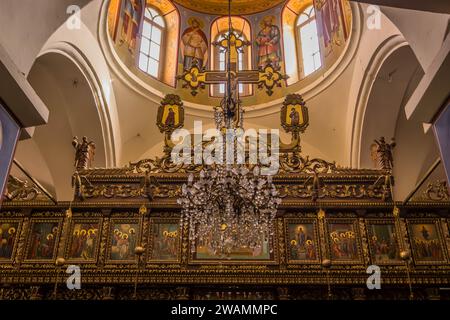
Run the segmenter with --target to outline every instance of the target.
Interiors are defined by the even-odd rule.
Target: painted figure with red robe
[[[142,15],[142,5],[141,0],[125,0],[123,15],[122,29],[121,34],[121,41],[128,44],[128,48],[132,53],[136,47],[136,40],[139,32],[139,28],[140,22]]]
[[[201,21],[194,17],[192,17],[187,21],[190,27],[186,28],[182,35],[181,40],[181,51],[183,59],[183,69],[188,71],[192,67],[194,60],[197,66],[202,70],[206,65],[208,57],[208,44],[206,36],[201,29],[202,25]]]
[[[266,16],[261,23],[261,29],[258,34],[256,39],[256,43],[258,47],[258,65],[260,68],[264,68],[270,63],[273,67],[278,68],[280,63],[280,36],[281,36],[279,27],[274,24],[274,17],[270,16]]]
[[[340,0],[314,0],[314,6],[317,11],[317,14],[319,17],[318,21],[322,30],[325,46],[327,47],[334,43],[340,45],[340,41],[337,39],[341,26],[340,18],[341,16],[341,7]]]

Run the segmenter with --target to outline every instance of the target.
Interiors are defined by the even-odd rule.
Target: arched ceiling
[[[17,145],[16,158],[45,188],[55,195],[58,200],[71,200],[73,193],[71,185],[71,177],[74,171],[74,150],[71,144],[72,138],[86,136],[96,143],[94,166],[105,167],[105,152],[99,116],[97,110],[96,101],[89,84],[82,72],[71,60],[61,54],[55,53],[49,53],[39,57],[35,62],[29,73],[28,80],[50,110],[49,124],[36,128],[33,139],[22,141]]]
[[[226,15],[228,12],[228,1],[224,0],[175,0],[173,1],[191,10],[200,12],[205,13],[221,15]],[[285,1],[283,0],[232,0],[232,14],[236,14],[245,15],[259,12],[264,11],[270,9]]]

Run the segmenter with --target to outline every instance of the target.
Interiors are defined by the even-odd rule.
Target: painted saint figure
[[[136,40],[138,35],[140,22],[142,14],[142,9],[141,0],[125,0],[123,15],[122,29],[121,36],[121,42],[124,42],[128,44],[128,49],[133,53],[136,46]]]
[[[274,17],[270,16],[266,16],[261,23],[261,29],[257,36],[256,41],[258,48],[258,66],[261,68],[265,68],[269,63],[275,68],[279,68],[280,58],[280,30],[278,26],[274,25]]]
[[[338,45],[341,45],[340,41],[337,38],[341,27],[340,22],[341,7],[340,6],[340,0],[315,0],[314,5],[318,12],[320,19],[321,27],[324,39],[325,47],[327,47],[334,43]]]
[[[175,124],[175,113],[173,109],[174,108],[169,108],[168,114],[166,119],[165,124],[167,126],[174,126]]]
[[[17,231],[18,224],[14,223],[15,224],[5,223],[4,224],[0,224],[0,260],[3,259],[10,259],[12,255]]]
[[[192,66],[195,60],[197,66],[202,70],[206,65],[208,57],[208,44],[206,36],[201,29],[202,24],[197,18],[191,17],[188,21],[189,27],[183,32],[181,40],[181,50],[183,58],[183,70],[189,70]]]
[[[298,112],[294,107],[291,111],[289,116],[291,120],[291,125],[294,126],[298,126],[299,124],[300,119],[299,118],[299,114]]]

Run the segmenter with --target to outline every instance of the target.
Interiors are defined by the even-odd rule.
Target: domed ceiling
[[[221,15],[224,15],[228,13],[228,0],[175,0],[173,1],[189,9],[200,12],[205,13]],[[246,15],[263,11],[271,8],[285,1],[283,0],[232,0],[232,14]]]

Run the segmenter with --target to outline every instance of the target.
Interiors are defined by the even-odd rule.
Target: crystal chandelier
[[[251,172],[245,166],[233,165],[219,165],[208,167],[200,172],[199,179],[194,182],[194,177],[190,174],[187,185],[183,185],[182,196],[178,202],[183,207],[182,214],[182,222],[189,226],[189,238],[194,251],[197,244],[207,247],[217,255],[227,255],[237,248],[244,248],[255,249],[262,246],[263,241],[267,241],[273,234],[272,222],[276,215],[277,209],[281,201],[273,184],[270,176],[260,176],[258,166]]]
[[[182,208],[182,224],[189,226],[189,239],[193,253],[198,245],[205,247],[214,254],[220,256],[227,256],[237,249],[246,248],[253,250],[262,248],[264,242],[268,240],[273,234],[273,223],[278,207],[281,202],[271,176],[261,174],[260,166],[254,166],[251,171],[249,166],[237,164],[233,161],[225,161],[228,163],[221,164],[205,165],[196,182],[192,173],[188,179],[188,183],[182,186],[182,194],[178,201]],[[230,63],[227,63],[228,78],[226,92],[220,106],[215,109],[214,117],[217,129],[221,131],[227,143],[231,140],[225,134],[242,127],[243,119],[243,112],[236,87],[236,83],[232,81],[232,73],[230,67]],[[231,14],[231,1],[229,1],[229,24],[228,37],[232,35]],[[230,61],[230,41],[228,41],[228,62]],[[236,148],[236,138],[232,138],[234,148]]]

